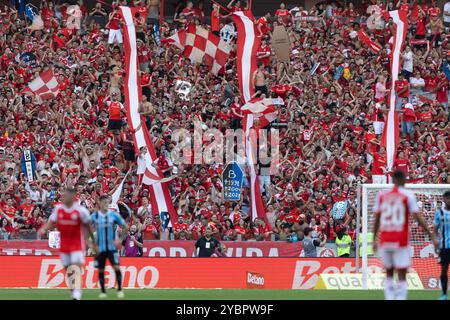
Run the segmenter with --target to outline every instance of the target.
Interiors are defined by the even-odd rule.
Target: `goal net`
[[[368,184],[363,184],[361,192],[361,227],[362,225],[361,269],[364,289],[371,288],[368,285],[368,278],[371,273],[383,273],[382,263],[376,253],[371,250],[375,217],[373,210],[377,195],[380,191],[384,191],[392,188],[392,185]],[[433,245],[428,237],[415,219],[410,219],[410,245],[412,261],[409,271],[417,273],[425,289],[436,289],[440,287],[439,277],[440,271]],[[438,208],[442,207],[442,196],[444,192],[450,190],[450,185],[446,184],[437,185],[433,184],[408,184],[404,187],[415,194],[421,214],[431,231],[433,230],[434,214]]]

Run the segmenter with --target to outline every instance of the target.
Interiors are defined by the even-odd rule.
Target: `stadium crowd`
[[[170,153],[176,143],[170,134],[179,127],[193,131],[193,122],[200,119],[205,127],[223,130],[240,126],[242,117],[234,57],[216,77],[201,65],[193,65],[175,46],[159,44],[154,32],[156,20],[135,17],[143,95],[140,112],[145,116],[158,156],[155,165],[176,178],[169,182],[173,201],[178,213],[178,221],[173,221],[173,237],[163,230],[160,216],[152,213],[147,186],[138,184],[136,159],[131,130],[127,127],[122,91],[124,68],[121,24],[116,5],[111,6],[98,2],[91,10],[79,2],[82,14],[81,29],[67,28],[67,5],[43,1],[38,9],[45,26],[42,30],[28,30],[29,20],[7,5],[0,9],[0,80],[0,233],[5,238],[23,238],[33,234],[45,222],[64,187],[76,187],[80,203],[93,210],[100,195],[113,192],[130,168],[119,202],[122,215],[148,240],[165,239],[198,239],[210,225],[217,238],[224,240],[295,240],[306,226],[313,228],[313,238],[326,236],[328,242],[347,232],[354,240],[356,235],[356,188],[358,184],[375,182],[374,176],[387,176],[385,151],[381,144],[382,127],[386,116],[390,76],[390,39],[393,32],[392,21],[385,21],[379,11],[396,8],[409,12],[408,46],[402,52],[402,75],[396,84],[396,95],[401,98],[397,106],[401,121],[399,149],[395,167],[406,172],[410,181],[418,183],[450,183],[450,133],[448,103],[450,48],[450,2],[443,8],[437,8],[434,2],[401,0],[396,3],[373,0],[355,8],[350,1],[346,7],[335,1],[322,2],[309,10],[301,7],[287,8],[281,3],[278,10],[257,18],[256,25],[262,39],[257,55],[261,66],[255,76],[258,88],[267,89],[267,96],[284,98],[285,104],[278,107],[278,118],[271,125],[279,130],[279,162],[276,170],[268,175],[259,167],[262,185],[261,191],[268,219],[249,222],[248,183],[244,188],[240,203],[225,202],[222,198],[222,165],[173,165]],[[229,13],[214,8],[210,21],[202,12],[203,2],[181,1],[174,19],[166,19],[161,27],[161,37],[167,37],[190,23],[200,24],[233,43],[233,33],[221,34],[221,30],[233,30]],[[58,79],[59,93],[55,99],[42,100],[39,96],[21,93],[28,83],[50,67]],[[271,45],[272,27],[282,24],[287,28],[292,44],[289,64],[280,62]],[[31,150],[36,159],[36,179],[28,183],[21,161],[23,150]],[[182,100],[175,91],[176,81],[180,79],[193,85],[188,100]],[[357,34],[361,28],[383,49],[377,54],[361,42]],[[243,1],[231,1],[227,8],[232,11],[246,5]],[[152,11],[153,1],[131,1]],[[346,212],[332,210],[335,203],[341,203]]]

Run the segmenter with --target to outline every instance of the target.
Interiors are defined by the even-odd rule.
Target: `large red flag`
[[[233,20],[237,27],[237,69],[239,85],[242,96],[245,103],[250,102],[254,92],[253,75],[257,68],[257,64],[256,53],[260,45],[261,39],[257,37],[257,31],[254,23],[255,19],[250,11],[238,11],[233,13]],[[254,152],[256,143],[254,137],[250,134],[253,127],[254,117],[254,113],[248,113],[244,119],[244,123],[243,127],[245,132],[246,142],[246,157],[250,175],[250,214],[252,222],[257,217],[264,219],[267,222],[265,210],[261,196],[260,187],[256,170],[255,165],[257,161],[257,156]]]
[[[142,181],[143,184],[149,185],[150,197],[153,213],[168,212],[172,221],[176,221],[177,217],[168,188],[167,184],[163,182],[163,173],[151,164],[158,158],[143,116],[137,111],[140,103],[142,95],[140,83],[140,78],[138,70],[139,66],[137,56],[136,33],[133,18],[139,8],[135,7],[127,7],[121,6],[120,9],[123,19],[125,62],[125,76],[124,89],[128,122],[134,133],[133,135],[134,139],[136,152],[139,152],[141,147],[147,147],[148,152],[145,154],[146,164],[146,169]]]
[[[386,147],[387,167],[388,170],[392,170],[396,154],[399,137],[399,123],[398,114],[395,108],[396,104],[395,83],[398,78],[398,75],[401,69],[401,64],[400,57],[406,37],[406,35],[408,28],[408,18],[406,12],[399,10],[394,11],[385,12],[385,18],[387,19],[392,18],[396,28],[396,32],[393,36],[393,40],[391,56],[391,75],[390,92],[388,96],[389,111],[385,123],[382,139],[382,146]]]
[[[257,60],[256,53],[260,46],[261,38],[257,37],[256,27],[254,23],[255,19],[250,11],[238,11],[233,13],[233,20],[237,28],[237,42],[236,46],[237,62],[237,69],[239,86],[245,103],[248,102],[254,94],[253,74],[257,69]]]

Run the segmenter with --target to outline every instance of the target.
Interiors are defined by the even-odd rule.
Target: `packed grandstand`
[[[251,184],[245,181],[239,202],[229,202],[222,197],[224,164],[197,164],[175,163],[172,151],[179,142],[172,134],[181,128],[193,133],[196,122],[200,122],[203,130],[215,128],[221,131],[242,128],[244,115],[236,62],[236,29],[231,14],[248,4],[234,1],[215,6],[210,17],[203,13],[203,1],[178,1],[174,16],[160,18],[147,13],[158,11],[158,1],[128,1],[149,15],[134,16],[142,100],[139,109],[154,145],[153,166],[167,178],[166,186],[176,214],[169,231],[154,203],[152,185],[143,183],[142,159],[147,149],[136,150],[134,133],[126,114],[127,104],[125,96],[124,22],[118,12],[118,5],[127,5],[127,1],[108,3],[99,1],[93,6],[77,2],[81,13],[80,28],[68,27],[69,6],[77,3],[43,1],[29,13],[6,5],[0,11],[0,80],[0,239],[36,239],[38,230],[46,221],[65,187],[75,187],[80,204],[94,210],[98,198],[105,193],[112,195],[121,187],[117,208],[130,226],[134,224],[145,240],[195,240],[202,236],[209,225],[219,240],[296,241],[308,225],[313,229],[313,236],[333,243],[338,233],[345,232],[356,242],[357,236],[357,187],[363,183],[384,183],[395,168],[406,172],[409,182],[428,184],[450,183],[450,136],[448,101],[450,48],[448,34],[450,23],[450,3],[439,7],[432,1],[388,2],[372,0],[355,5],[350,2],[324,1],[309,8],[281,3],[278,9],[255,19],[255,26],[262,45],[256,51],[259,67],[255,74],[256,95],[283,99],[283,104],[276,106],[276,115],[265,127],[279,130],[279,161],[267,172],[263,163],[256,164],[265,219],[251,219]],[[400,135],[393,168],[388,168],[382,133],[389,109],[391,51],[394,29],[392,20],[382,14],[393,9],[406,12],[409,22],[405,47],[401,56],[401,74],[395,84]],[[193,25],[211,31],[231,47],[228,59],[217,73],[185,56],[180,48],[166,40]],[[290,38],[288,61],[281,61],[280,51],[275,52],[273,37],[276,26],[284,26]],[[29,84],[38,78],[46,87],[44,93]],[[33,18],[41,17],[43,28],[33,27]],[[25,156],[34,158],[30,173]],[[200,148],[209,147],[206,141]]]

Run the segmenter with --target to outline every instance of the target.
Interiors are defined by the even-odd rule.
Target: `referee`
[[[212,228],[208,225],[205,230],[205,236],[202,237],[197,240],[195,244],[196,249],[194,254],[198,257],[210,257],[214,254],[216,249],[221,253],[222,251],[222,247],[220,243],[216,238],[212,237]]]
[[[441,265],[441,276],[440,276],[442,291],[442,295],[438,300],[447,300],[448,298],[447,292],[448,280],[448,269],[450,262],[450,191],[446,191],[443,195],[443,200],[444,204],[443,208],[439,208],[435,213],[434,226],[434,231],[436,239],[437,239],[439,235],[439,262]]]
[[[123,227],[123,231],[126,235],[127,230],[125,222],[121,216],[114,211],[108,209],[110,203],[110,199],[109,195],[102,195],[99,199],[99,210],[92,213],[91,218],[92,223],[95,229],[95,250],[96,254],[95,261],[95,265],[98,270],[98,275],[101,288],[101,292],[98,298],[106,298],[105,281],[104,271],[107,259],[109,260],[115,272],[118,289],[117,290],[117,298],[123,298],[124,294],[122,290],[122,276],[119,263],[119,252],[118,247],[122,241],[116,238],[116,233],[115,231],[116,225]]]

